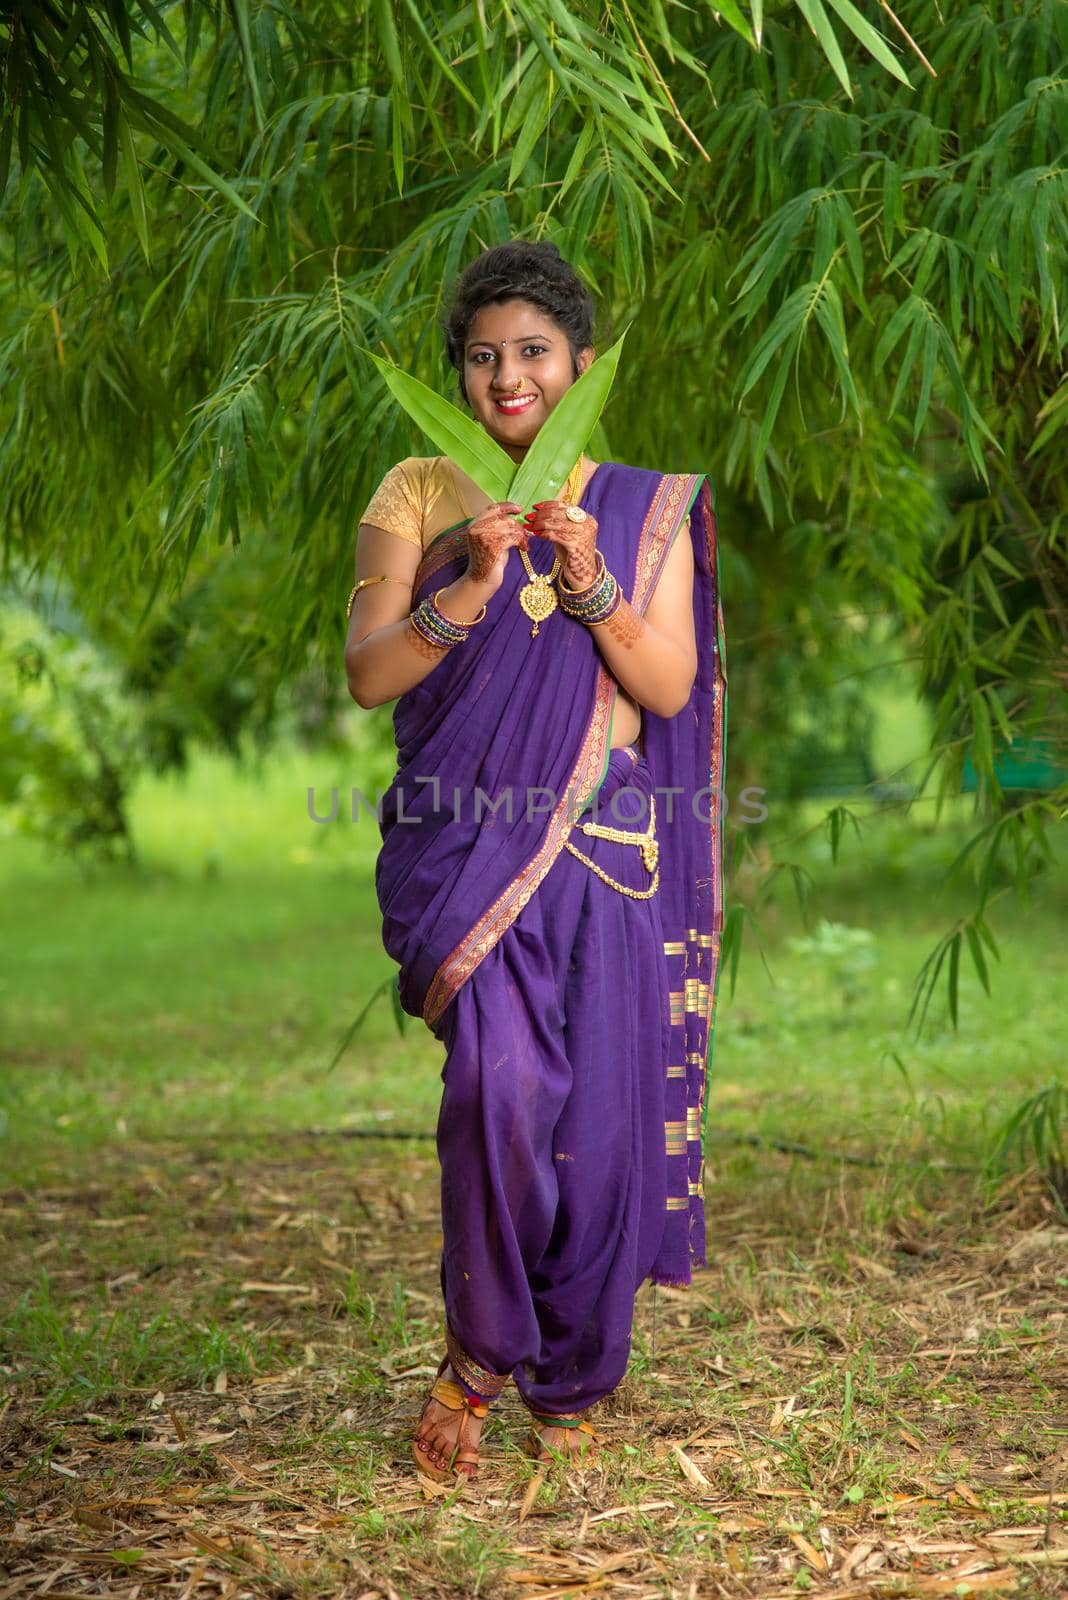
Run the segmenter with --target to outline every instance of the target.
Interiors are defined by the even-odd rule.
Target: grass
[[[817,897],[807,930],[783,885],[762,913],[763,958],[750,940],[735,997],[721,981],[706,1183],[710,1266],[688,1291],[640,1291],[630,1372],[597,1421],[612,1443],[597,1469],[539,1473],[523,1455],[520,1407],[507,1395],[490,1423],[480,1478],[462,1494],[428,1494],[412,1476],[407,1439],[439,1354],[437,1174],[432,1140],[366,1140],[359,1131],[433,1133],[441,1048],[414,1020],[402,1039],[383,1005],[332,1073],[325,1070],[345,1026],[392,966],[382,952],[373,889],[374,823],[311,824],[305,789],[358,781],[294,754],[246,775],[201,759],[181,790],[149,780],[134,800],[141,871],[79,869],[14,838],[0,839],[5,1034],[2,1111],[4,1290],[0,1319],[0,1521],[11,1577],[0,1593],[277,1596],[628,1595],[658,1597],[1062,1592],[1068,1553],[1064,1342],[1068,1238],[1045,1190],[1026,1170],[1008,1174],[993,1194],[977,1176],[996,1124],[1058,1073],[1065,876],[1059,868],[1031,907],[1001,899],[993,996],[964,973],[957,1034],[936,1005],[918,1033],[902,1029],[919,961],[967,902],[965,890],[939,890],[961,821],[934,830],[876,817],[834,868],[818,831],[788,849],[814,876]]]

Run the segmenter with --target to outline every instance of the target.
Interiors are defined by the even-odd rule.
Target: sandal
[[[526,1452],[539,1462],[548,1463],[562,1458],[575,1462],[585,1463],[597,1458],[596,1446],[604,1445],[605,1440],[584,1417],[584,1413],[544,1414],[531,1410],[533,1424],[526,1443]],[[550,1427],[572,1429],[589,1436],[590,1443],[583,1442],[578,1450],[564,1450],[546,1445],[540,1429]]]
[[[453,1451],[448,1460],[438,1454],[432,1454],[428,1445],[417,1439],[413,1439],[411,1452],[420,1473],[438,1483],[453,1483],[473,1477],[478,1463],[478,1451],[476,1447],[466,1446],[464,1440],[466,1415],[459,1428]],[[443,1376],[449,1365],[449,1356],[447,1352],[438,1367],[438,1375],[433,1385],[417,1426],[421,1425],[431,1399],[452,1411],[462,1411],[481,1420],[488,1414],[489,1401],[475,1401],[460,1384]]]

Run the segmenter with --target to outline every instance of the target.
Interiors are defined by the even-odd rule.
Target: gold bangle
[[[360,580],[353,586],[348,600],[346,612],[347,618],[351,618],[351,612],[356,594],[364,587],[371,584],[384,581],[392,581],[404,584],[410,589],[411,585],[409,581],[388,575],[375,575]]]
[[[580,590],[573,589],[566,583],[562,571],[557,580],[560,589],[568,595],[577,596],[585,595],[603,580],[607,569],[603,551],[598,548],[595,552],[601,563],[601,570],[590,583]]]
[[[480,609],[480,613],[467,623],[451,617],[442,611],[441,614],[451,623],[455,626],[467,627],[481,621],[486,615],[487,608],[485,602]],[[436,608],[441,611],[438,601],[438,597],[447,586],[444,586],[433,595],[433,603]]]

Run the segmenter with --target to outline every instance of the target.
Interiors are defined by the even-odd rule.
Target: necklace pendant
[[[545,574],[536,574],[520,589],[518,598],[525,613],[532,621],[534,625],[531,631],[531,638],[538,636],[540,622],[546,620],[557,607],[557,598],[552,586]]]

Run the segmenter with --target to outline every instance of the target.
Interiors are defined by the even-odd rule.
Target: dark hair
[[[466,267],[453,289],[450,308],[443,325],[448,359],[457,372],[464,401],[468,400],[463,372],[465,343],[469,327],[478,311],[488,304],[517,299],[529,301],[553,319],[569,340],[576,379],[578,375],[577,358],[580,351],[593,345],[594,299],[571,265],[563,259],[553,243],[514,240],[487,249]]]

